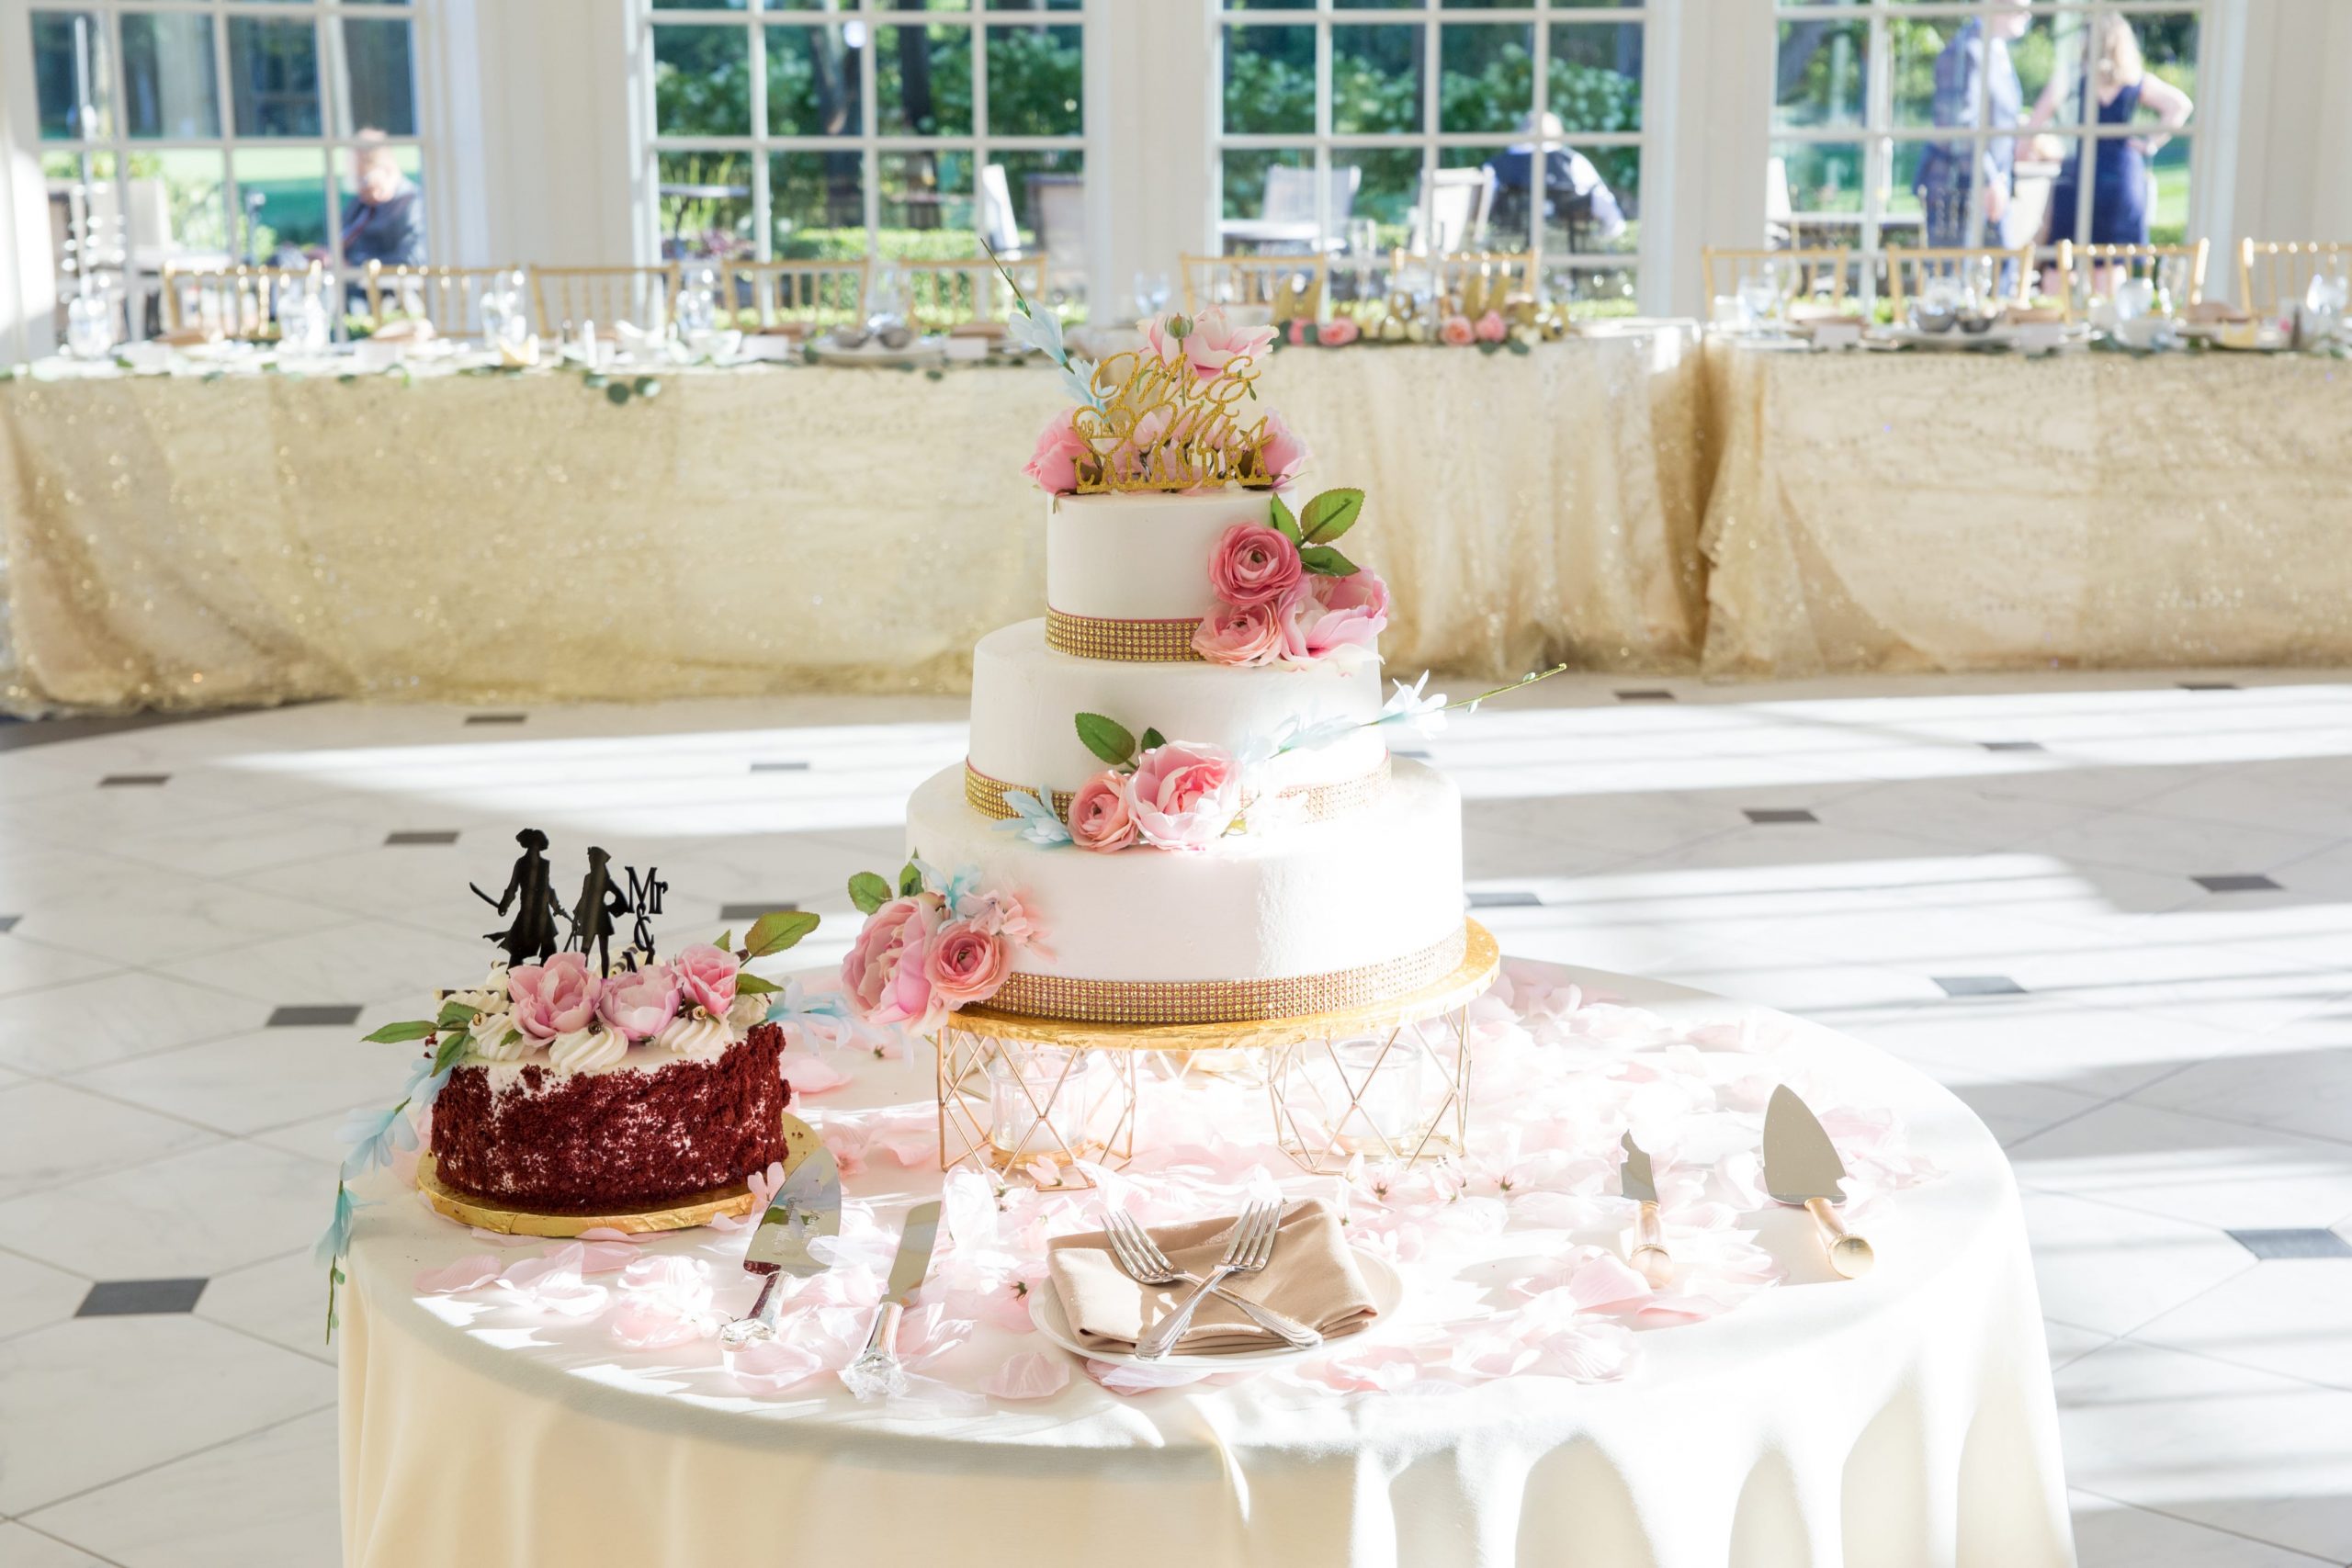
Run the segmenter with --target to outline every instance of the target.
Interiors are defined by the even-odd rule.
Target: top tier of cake
[[[1218,608],[1210,576],[1210,562],[1221,536],[1237,523],[1270,525],[1272,491],[1235,488],[1204,493],[1064,495],[1054,499],[1048,517],[1046,543],[1046,603],[1057,617],[1111,621],[1196,622]]]

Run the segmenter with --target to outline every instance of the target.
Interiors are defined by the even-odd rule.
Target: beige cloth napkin
[[[1263,1271],[1229,1277],[1223,1288],[1333,1337],[1368,1327],[1377,1313],[1333,1212],[1319,1200],[1306,1200],[1285,1209],[1271,1260]],[[1140,1336],[1174,1311],[1193,1287],[1182,1281],[1164,1288],[1142,1285],[1120,1269],[1102,1232],[1059,1237],[1049,1243],[1048,1272],[1079,1342],[1091,1348],[1131,1354]],[[1279,1348],[1283,1342],[1228,1303],[1213,1296],[1201,1304],[1173,1354],[1226,1354]],[[1203,1279],[1221,1261],[1237,1218],[1223,1217],[1152,1229],[1149,1234],[1176,1267]]]

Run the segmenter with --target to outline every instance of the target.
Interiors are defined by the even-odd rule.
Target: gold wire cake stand
[[[1451,972],[1428,985],[1372,1003],[1326,1012],[1238,1021],[1133,1024],[1035,1017],[973,1005],[953,1013],[935,1034],[941,1169],[971,1164],[998,1170],[1050,1168],[1062,1183],[1087,1184],[1079,1162],[1121,1168],[1134,1157],[1141,1063],[1151,1055],[1180,1077],[1195,1067],[1215,1070],[1240,1054],[1261,1054],[1278,1145],[1306,1170],[1338,1171],[1358,1156],[1407,1162],[1460,1150],[1466,1136],[1470,1062],[1466,1010],[1489,987],[1499,967],[1499,947],[1483,925],[1465,919],[1463,957]],[[1372,1103],[1408,1069],[1435,1075],[1433,1093],[1421,1097],[1407,1124],[1383,1126]],[[1337,1043],[1375,1043],[1369,1062],[1343,1062]],[[1447,1052],[1428,1038],[1431,1021],[1453,1045]]]
[[[592,1229],[609,1229],[625,1234],[643,1234],[695,1228],[718,1217],[749,1215],[755,1199],[747,1184],[741,1181],[666,1203],[661,1207],[594,1214],[534,1210],[459,1193],[438,1181],[430,1152],[419,1156],[415,1183],[430,1206],[447,1218],[498,1234],[568,1239]],[[783,1163],[788,1174],[820,1144],[814,1130],[797,1117],[786,1112],[781,1119],[786,1150]]]

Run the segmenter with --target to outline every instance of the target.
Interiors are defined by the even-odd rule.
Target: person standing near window
[[[2098,96],[2097,121],[2101,125],[2129,125],[2143,106],[2157,116],[2165,130],[2161,135],[2098,139],[2094,169],[2089,243],[2138,245],[2149,243],[2154,181],[2153,156],[2193,112],[2193,101],[2179,88],[2147,72],[2137,36],[2127,17],[2101,13],[2093,18],[2088,79]],[[2076,240],[2081,152],[2071,153],[2052,188],[2050,241]],[[2038,101],[2028,124],[2037,129],[2052,117],[2065,83],[2055,75]]]
[[[406,176],[379,131],[362,131],[352,150],[355,195],[344,210],[340,226],[345,268],[359,270],[372,260],[388,266],[422,265],[425,258],[425,230],[420,191]]]
[[[1617,198],[1589,157],[1563,143],[1566,131],[1558,115],[1546,113],[1539,118],[1531,112],[1519,122],[1521,140],[1485,163],[1495,180],[1496,197],[1492,224],[1500,231],[1524,238],[1528,231],[1528,213],[1535,182],[1536,161],[1541,142],[1543,218],[1567,225],[1571,249],[1582,249],[1589,240],[1611,241],[1623,233],[1627,223]]]
[[[2028,0],[1999,0],[1982,17],[1969,18],[1944,46],[1935,62],[1932,114],[1938,128],[2016,128],[2023,115],[2022,89],[2009,50],[2010,41],[2022,36],[2030,25]],[[1923,152],[1914,189],[1921,201],[1928,245],[1956,246],[1968,243],[1968,196],[1971,172],[1984,218],[1983,243],[2010,248],[2023,243],[2014,196],[2015,136],[1928,142]]]

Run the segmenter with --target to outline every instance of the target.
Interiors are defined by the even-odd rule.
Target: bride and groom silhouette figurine
[[[598,846],[588,849],[589,867],[574,907],[568,914],[560,907],[552,887],[546,834],[537,829],[525,829],[515,836],[524,852],[514,864],[504,891],[495,899],[474,884],[468,886],[503,918],[513,907],[513,919],[506,930],[485,934],[505,953],[510,966],[543,963],[559,950],[557,921],[563,919],[571,928],[561,947],[586,953],[594,947],[599,974],[610,972],[609,946],[617,917],[635,914],[630,946],[623,957],[634,966],[637,953],[650,960],[655,949],[650,919],[661,913],[667,884],[658,878],[658,868],[650,868],[641,881],[633,868],[623,868],[627,891],[612,878],[609,853]]]

